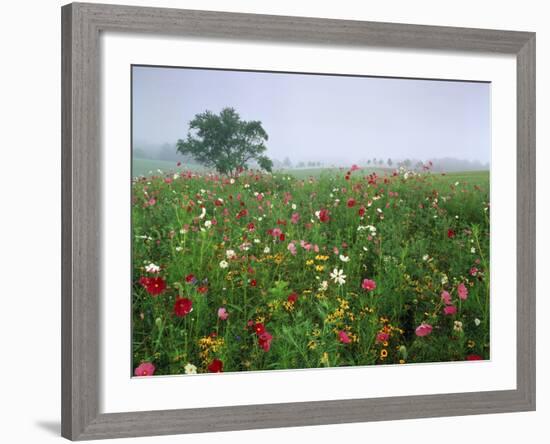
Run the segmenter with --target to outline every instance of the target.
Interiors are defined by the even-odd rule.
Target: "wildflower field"
[[[132,185],[133,275],[132,308],[133,367],[135,376],[291,369],[367,365],[404,364],[489,359],[489,172],[454,174],[402,171],[375,173],[355,166],[310,177],[276,172],[272,174],[246,170],[233,177],[175,169],[169,174],[135,178]]]

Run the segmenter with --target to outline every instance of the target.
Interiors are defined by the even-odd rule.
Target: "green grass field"
[[[238,177],[168,175],[134,181],[132,213],[133,239],[133,359],[136,376],[192,373],[437,362],[489,359],[489,278],[489,172],[437,173],[367,177],[368,170],[353,171],[310,169],[263,175],[249,170]],[[141,163],[146,174],[152,162]]]

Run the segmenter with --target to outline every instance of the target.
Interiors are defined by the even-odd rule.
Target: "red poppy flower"
[[[207,367],[209,372],[214,373],[219,373],[223,372],[223,363],[222,361],[218,359],[214,359]]]
[[[258,335],[259,335],[265,332],[265,328],[264,324],[260,323],[256,323],[254,326],[255,333]]]
[[[183,317],[190,313],[192,310],[192,300],[191,300],[187,298],[177,298],[175,302],[173,310],[174,310],[174,314],[179,317]]]
[[[255,227],[254,223],[250,223],[247,225],[247,229],[250,231],[254,231]]]
[[[258,336],[258,340],[259,346],[265,351],[263,352],[268,352],[270,349],[271,343],[273,338],[272,336],[269,332],[265,331],[263,333]]]
[[[192,274],[188,274],[185,278],[185,279],[187,283],[191,283],[195,281],[195,276]]]
[[[471,361],[479,360],[483,360],[483,357],[479,356],[481,355],[471,354],[466,356],[466,360]]]
[[[358,215],[361,217],[363,217],[364,216],[366,211],[365,207],[361,207],[358,211]]]
[[[293,292],[287,297],[287,301],[293,304],[297,301],[298,296],[297,294]]]
[[[199,286],[197,289],[197,291],[201,294],[206,294],[208,291],[208,287],[206,286]]]
[[[236,219],[239,219],[243,217],[248,215],[248,210],[246,209],[241,210],[238,214],[237,213]]]
[[[321,209],[319,213],[319,220],[324,223],[328,222],[330,220],[329,211],[326,209]]]
[[[162,293],[166,288],[166,282],[160,277],[156,277],[152,278],[148,277],[142,277],[139,282],[144,286],[147,292],[153,296],[156,296]]]
[[[348,208],[351,208],[355,206],[356,204],[356,200],[352,198],[350,198],[349,200],[348,198],[347,204]]]
[[[450,229],[448,229],[447,234],[448,238],[454,238],[456,234],[454,230]]]
[[[257,282],[256,279],[252,279],[250,282],[250,286],[252,287],[256,287],[257,286]]]
[[[284,233],[281,233],[279,237],[279,239],[282,243],[284,241],[286,237]]]

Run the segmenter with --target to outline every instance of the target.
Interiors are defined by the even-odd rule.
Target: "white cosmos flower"
[[[293,210],[296,210],[297,207],[296,204],[293,203],[291,206]]]
[[[185,374],[197,374],[197,367],[194,365],[190,363],[187,363],[184,368]]]
[[[230,184],[234,184],[235,183],[235,179],[231,178],[230,180]]]
[[[224,269],[228,267],[229,265],[227,261],[223,260],[219,263],[220,268]]]
[[[319,287],[319,291],[326,291],[328,288],[328,281],[324,280],[326,281],[322,281]]]
[[[231,259],[236,257],[236,254],[234,250],[231,249],[226,251],[226,255],[227,259]]]
[[[330,278],[336,283],[340,285],[341,285],[345,284],[346,280],[346,275],[345,275],[343,270],[341,269],[334,268],[334,269],[330,274]]]
[[[444,285],[448,283],[448,278],[446,274],[443,274],[441,280],[441,284]]]
[[[269,254],[270,252],[270,248],[267,246],[266,246],[263,251],[265,255],[266,254]]]
[[[213,223],[209,220],[206,220],[204,224],[205,228],[209,229],[210,227],[211,229],[212,224]]]
[[[474,320],[475,325],[478,326],[482,323],[481,322],[480,319],[476,318]]]
[[[476,249],[473,247],[471,247],[471,250],[470,250],[472,254],[475,254],[476,253]]]
[[[145,270],[149,273],[158,273],[160,270],[160,266],[157,265],[153,263],[151,263],[145,267]]]
[[[173,175],[173,179],[176,180],[180,177],[179,174],[177,174],[177,173]]]
[[[427,254],[426,254],[422,256],[422,258],[425,262],[426,261],[429,259],[429,255]]]
[[[341,255],[340,254],[339,258],[342,262],[346,263],[350,261],[350,257],[349,256]]]

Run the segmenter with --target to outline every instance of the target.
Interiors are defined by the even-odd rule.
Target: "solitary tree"
[[[198,162],[208,167],[214,167],[220,174],[235,175],[241,168],[246,168],[249,161],[255,161],[259,167],[267,171],[271,171],[274,163],[264,154],[267,149],[264,143],[269,138],[260,121],[241,121],[239,114],[232,108],[224,108],[218,116],[209,111],[199,114],[189,123],[189,130],[186,140],[177,140],[177,151],[183,154],[189,154]]]

